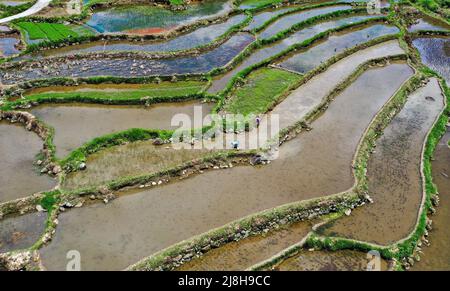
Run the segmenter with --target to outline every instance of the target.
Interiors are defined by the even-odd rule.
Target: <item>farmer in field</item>
[[[255,120],[256,122],[256,127],[259,128],[261,120],[260,116],[258,115]]]
[[[239,142],[240,141],[236,140],[232,142],[231,141],[231,145],[233,149],[238,150],[239,148]]]

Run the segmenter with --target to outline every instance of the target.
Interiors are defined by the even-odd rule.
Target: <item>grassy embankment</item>
[[[144,100],[148,103],[163,102],[174,98],[189,97],[200,93],[205,87],[208,82],[194,81],[184,81],[175,83],[167,82],[163,82],[159,84],[144,84],[131,87],[127,90],[127,85],[111,86],[111,90],[107,87],[95,89],[95,86],[88,90],[84,91],[58,92],[48,92],[26,95],[25,100],[41,102],[79,102],[102,103],[118,103],[122,104],[127,103],[135,103]]]
[[[30,102],[47,103],[72,103],[74,102],[87,103],[125,105],[138,104],[144,104],[148,105],[163,102],[171,102],[194,99],[199,99],[204,97],[203,92],[207,85],[207,81],[180,81],[178,82],[167,82],[143,84],[132,84],[128,85],[124,84],[94,85],[89,86],[84,90],[77,90],[76,86],[72,87],[74,91],[65,91],[59,92],[58,90],[45,92],[25,94],[25,98],[5,103],[1,110],[10,110],[15,108],[24,106]]]
[[[411,0],[411,2],[417,5],[442,17],[448,21],[450,21],[450,0]]]
[[[277,4],[283,2],[283,0],[242,0],[244,1],[240,1],[239,6],[247,8],[248,7],[252,9],[263,7],[270,5]]]
[[[228,113],[241,114],[245,116],[249,114],[257,114],[264,113],[271,109],[273,106],[285,92],[289,90],[292,85],[297,83],[301,77],[300,75],[282,70],[270,68],[262,68],[253,72],[247,77],[243,86],[237,88],[226,103],[223,109]]]

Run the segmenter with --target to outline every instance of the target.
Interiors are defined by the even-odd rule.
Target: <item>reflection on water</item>
[[[306,73],[318,66],[333,56],[350,48],[369,41],[376,38],[386,35],[398,33],[399,31],[397,27],[378,24],[362,29],[354,31],[350,33],[342,33],[332,36],[311,48],[308,49],[304,52],[298,53],[282,62],[280,66],[284,68],[302,73]]]
[[[434,70],[438,73],[445,79],[448,84],[450,84],[450,38],[418,38],[413,41],[414,46],[417,48],[424,64]]]
[[[443,31],[450,30],[450,25],[447,24],[443,22],[427,16],[417,20],[414,24],[409,27],[408,29],[410,32],[414,32],[422,30],[435,31]]]
[[[127,77],[152,76],[183,74],[205,73],[210,71],[215,68],[225,66],[237,55],[255,39],[252,35],[245,33],[241,33],[235,35],[218,47],[212,50],[199,55],[178,58],[160,59],[140,59],[129,57],[93,59],[89,58],[73,59],[68,59],[63,63],[56,63],[45,66],[36,67],[36,62],[23,64],[16,68],[1,71],[0,74],[2,83],[9,84],[34,79],[38,79],[56,77],[83,77],[102,76]]]
[[[229,72],[224,75],[219,77],[214,80],[211,86],[207,91],[211,93],[215,93],[223,89],[234,75],[243,70],[266,59],[276,55],[291,46],[297,43],[301,43],[306,40],[313,37],[318,34],[327,30],[336,28],[345,25],[365,20],[376,16],[365,15],[363,16],[356,16],[338,19],[321,23],[305,28],[274,44],[257,50],[248,57],[239,65]]]
[[[275,35],[279,32],[283,31],[289,28],[295,24],[306,20],[319,15],[330,13],[335,11],[346,10],[351,9],[351,6],[347,5],[336,5],[338,6],[333,6],[313,9],[299,12],[297,13],[290,14],[274,22],[261,32],[259,33],[259,37],[263,39],[265,38],[269,38]]]
[[[253,19],[245,29],[250,31],[258,28],[263,25],[263,24],[276,16],[296,8],[295,6],[289,6],[291,7],[286,7],[278,9],[273,10],[269,10],[253,15]]]
[[[0,37],[0,58],[1,56],[8,57],[17,54],[20,52],[17,48],[16,46],[19,44],[19,40],[18,38],[10,37]]]
[[[230,10],[231,7],[227,0],[209,0],[189,5],[186,10],[176,11],[156,6],[145,6],[141,5],[135,6],[121,6],[103,9],[94,12],[87,22],[87,24],[96,30],[101,33],[107,33],[124,32],[149,34],[156,33],[160,33],[197,20],[207,18]]]
[[[69,46],[61,48],[39,52],[37,55],[33,55],[33,57],[40,56],[51,56],[66,55],[95,52],[126,51],[161,52],[168,52],[195,48],[210,43],[225,33],[232,27],[242,22],[246,19],[246,15],[236,15],[227,20],[226,22],[212,25],[200,28],[190,33],[176,37],[174,39],[162,42],[154,42],[144,41],[139,42],[125,41],[106,41],[102,42],[98,41],[74,46]]]

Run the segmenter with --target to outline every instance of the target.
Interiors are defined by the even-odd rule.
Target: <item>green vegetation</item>
[[[245,9],[254,9],[267,6],[270,5],[278,4],[284,1],[282,0],[243,0],[239,5],[241,7]]]
[[[31,102],[46,103],[74,103],[72,102],[118,105],[123,105],[142,104],[149,105],[164,102],[174,102],[186,100],[205,98],[204,90],[208,83],[205,81],[188,81],[170,82],[166,81],[159,84],[155,83],[145,84],[116,84],[94,85],[87,85],[86,90],[75,91],[78,87],[72,87],[74,91],[65,90],[61,92],[53,91],[49,88],[47,92],[29,94],[23,99],[7,102],[0,108],[2,110],[11,110],[18,107],[23,107]]]
[[[47,92],[28,95],[25,98],[30,101],[51,102],[65,101],[68,102],[90,102],[97,103],[103,101],[110,103],[119,103],[123,104],[129,101],[144,100],[148,103],[160,102],[178,97],[189,97],[199,93],[203,90],[207,83],[206,82],[190,81],[173,83],[169,82],[164,82],[160,84],[145,84],[131,87],[127,90],[127,85],[119,86],[108,88],[108,85],[100,87],[97,90],[95,89],[83,91],[61,92]],[[78,88],[74,87],[74,91]]]
[[[32,0],[34,1],[25,2],[22,4],[14,6],[7,5],[0,3],[0,18],[4,18],[13,15],[18,14],[26,10],[35,4],[36,0]]]
[[[433,12],[438,14],[442,16],[448,21],[450,21],[450,0],[412,0],[412,2],[425,9]]]
[[[224,106],[224,110],[231,113],[247,115],[252,113],[255,114],[264,113],[271,109],[279,100],[284,93],[288,91],[292,85],[297,83],[301,77],[300,75],[282,70],[270,68],[263,68],[251,73],[247,78],[244,85],[233,92],[228,103]]]
[[[53,192],[48,192],[44,193],[44,197],[41,199],[39,204],[45,209],[49,212],[50,212],[53,210],[53,206],[57,203],[58,199],[59,191],[51,191]]]
[[[71,28],[66,25],[58,23],[51,23],[43,22],[39,23],[29,22],[21,22],[17,23],[18,28],[27,34],[30,40],[37,40],[60,41],[69,38],[75,38],[80,36],[80,34],[87,34],[91,33],[87,30],[82,30],[78,29],[78,32]]]
[[[180,5],[184,4],[184,0],[169,0],[170,4],[173,5]]]

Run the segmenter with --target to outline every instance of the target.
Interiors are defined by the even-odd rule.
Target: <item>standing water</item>
[[[417,48],[424,64],[434,70],[438,73],[445,79],[448,84],[450,84],[450,38],[418,38],[413,41],[414,46]]]
[[[177,127],[171,125],[172,117],[176,114],[186,114],[193,118],[195,105],[201,106],[199,102],[186,102],[162,104],[157,104],[148,108],[140,106],[116,106],[110,105],[106,106],[98,105],[76,104],[58,105],[45,105],[32,109],[33,114],[55,129],[55,133],[54,142],[56,146],[58,156],[63,157],[90,140],[96,137],[133,128],[158,129],[176,129]],[[213,104],[201,104],[204,114],[208,114],[212,110]]]
[[[87,24],[96,30],[101,33],[111,33],[124,32],[134,34],[151,34],[162,33],[183,25],[191,23],[198,20],[214,17],[231,11],[231,6],[228,0],[207,0],[200,3],[192,4],[185,10],[179,11],[175,11],[162,7],[146,5],[130,6],[121,6],[103,9],[94,12],[87,22]]]
[[[21,198],[46,190],[51,190],[56,183],[46,175],[40,175],[33,165],[35,158],[39,153],[43,146],[43,142],[35,133],[27,131],[22,125],[10,124],[4,122],[0,122],[0,152],[2,156],[0,163],[0,203]]]
[[[44,265],[50,269],[62,269],[65,265],[65,256],[68,250],[76,248],[82,253],[82,266],[83,270],[100,269],[122,269],[142,258],[180,241],[256,212],[291,202],[328,195],[349,189],[355,183],[351,167],[353,157],[361,137],[372,118],[403,82],[412,74],[412,70],[405,64],[396,64],[385,68],[372,69],[364,74],[332,103],[325,114],[314,122],[314,130],[305,134],[283,146],[281,156],[266,167],[237,167],[227,170],[210,171],[183,181],[144,191],[140,190],[132,195],[126,195],[107,204],[96,204],[63,213],[59,218],[59,226],[52,243],[41,250]]]

